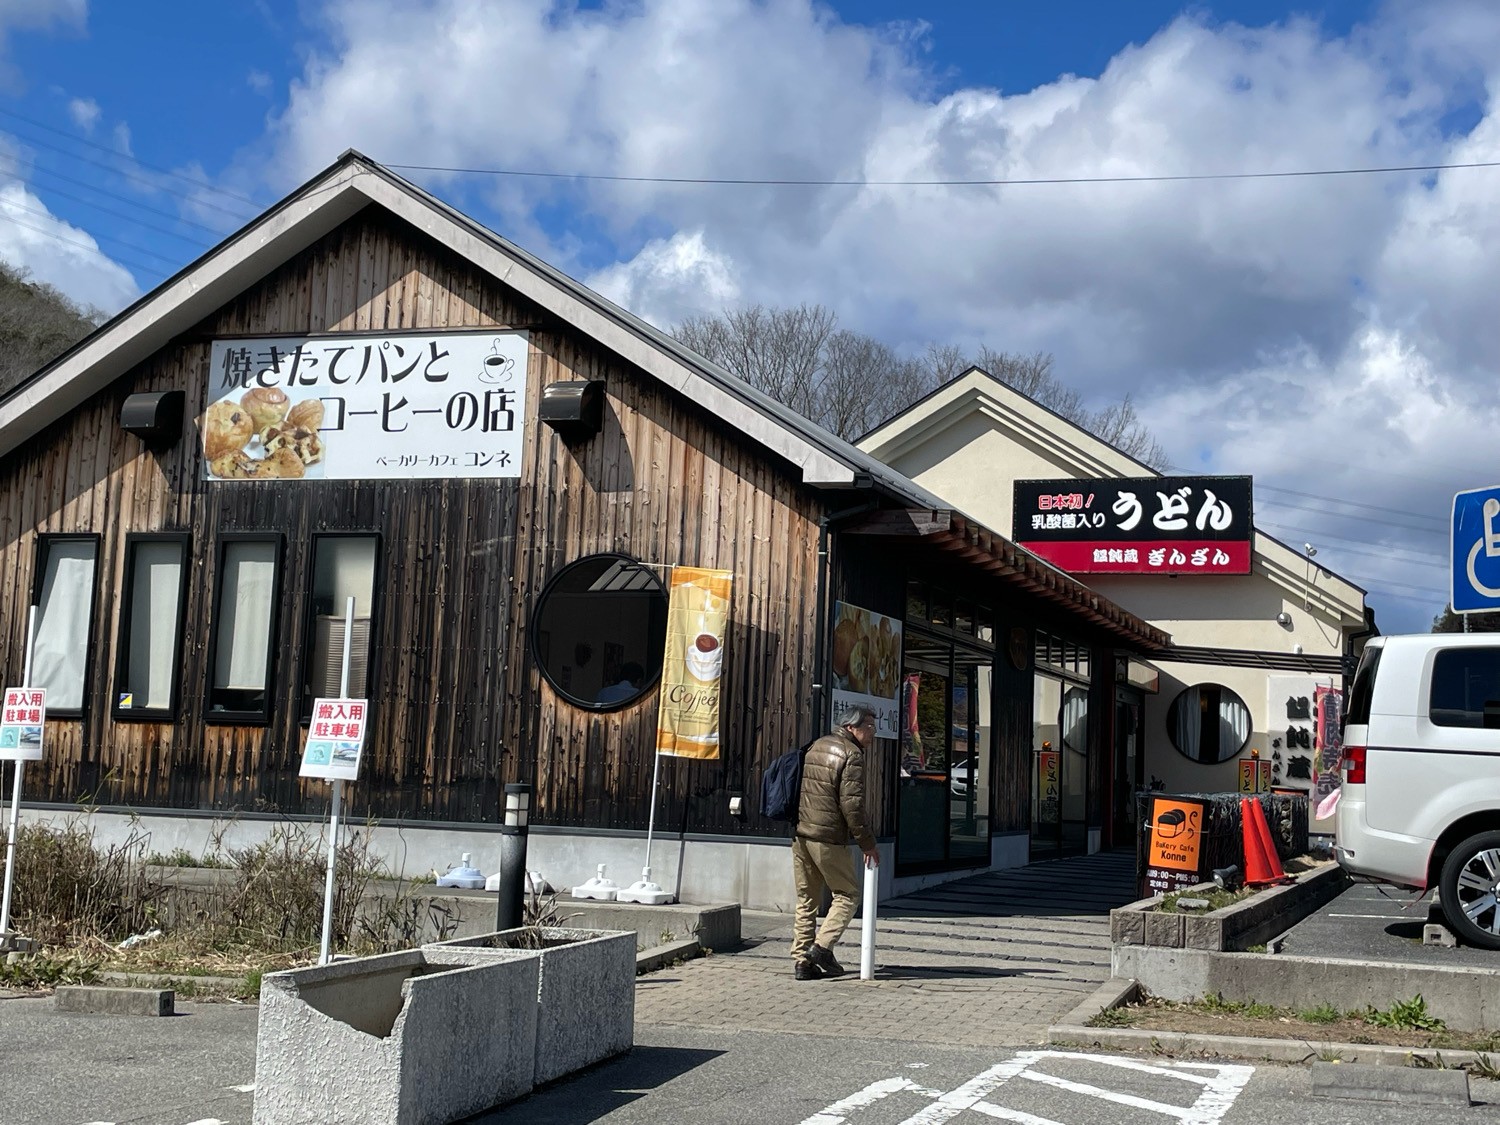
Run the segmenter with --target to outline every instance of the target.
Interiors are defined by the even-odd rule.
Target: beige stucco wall
[[[963,512],[1007,536],[1011,534],[1013,482],[1019,479],[1146,475],[1149,470],[977,372],[965,376],[866,438],[860,445]],[[1296,551],[1257,532],[1250,576],[1234,577],[1083,575],[1090,586],[1122,607],[1168,632],[1176,645],[1281,653],[1329,656],[1343,653],[1346,633],[1363,627],[1362,594],[1352,585],[1310,564]],[[1153,661],[1160,673],[1159,693],[1146,699],[1144,759],[1146,775],[1163,779],[1169,791],[1236,791],[1239,759],[1209,767],[1177,753],[1167,731],[1167,713],[1178,692],[1194,684],[1217,683],[1236,691],[1250,709],[1253,731],[1241,758],[1253,748],[1269,759],[1272,738],[1286,729],[1286,717],[1268,699],[1268,677],[1279,674],[1263,669]],[[1277,621],[1283,612],[1291,619],[1286,626]]]

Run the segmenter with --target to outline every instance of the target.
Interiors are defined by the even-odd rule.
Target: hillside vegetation
[[[96,310],[82,308],[51,286],[31,280],[23,271],[0,261],[0,395],[5,393],[89,333],[103,321],[103,315]]]

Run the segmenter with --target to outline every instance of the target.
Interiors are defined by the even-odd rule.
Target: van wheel
[[[1489,831],[1467,838],[1454,848],[1445,861],[1440,878],[1441,907],[1449,925],[1465,943],[1487,949],[1500,950],[1500,831]]]

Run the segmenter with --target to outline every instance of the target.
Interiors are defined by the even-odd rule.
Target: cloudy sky
[[[0,254],[83,301],[112,311],[154,285],[351,146],[387,163],[637,312],[663,325],[738,303],[824,302],[849,326],[911,351],[933,341],[1055,354],[1060,375],[1099,404],[1129,392],[1181,471],[1254,474],[1258,523],[1368,588],[1384,631],[1424,629],[1447,598],[1447,515],[1455,490],[1500,482],[1500,398],[1494,392],[1500,348],[1500,168],[1173,182],[1139,178],[1500,162],[1492,89],[1500,77],[1500,5],[1484,0],[1308,5],[1060,0],[1046,5],[925,0],[645,0],[562,3],[545,0],[226,0],[223,4],[90,4],[85,0],[0,0]],[[952,182],[1120,178],[1132,182],[978,185]],[[716,179],[840,181],[822,186],[685,182]],[[436,170],[577,174],[594,179]]]

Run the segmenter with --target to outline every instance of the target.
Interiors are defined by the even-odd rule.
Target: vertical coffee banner
[[[666,643],[663,661],[657,737],[658,754],[713,760],[719,757],[721,680],[733,572],[674,566],[670,581]]]

